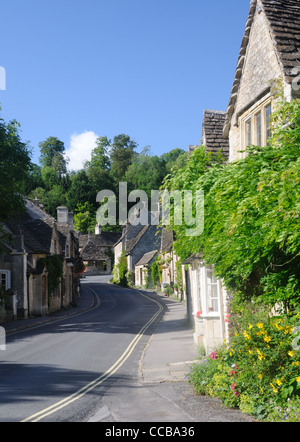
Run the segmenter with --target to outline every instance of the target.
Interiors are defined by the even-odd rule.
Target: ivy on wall
[[[48,273],[48,295],[50,296],[59,285],[60,283],[63,272],[63,264],[62,259],[60,255],[50,255],[44,258],[40,258],[37,263],[37,269],[42,269],[46,266]]]
[[[206,264],[214,264],[216,276],[222,278],[227,288],[239,294],[241,298],[255,299],[270,305],[281,304],[286,311],[300,304],[300,101],[295,100],[289,103],[281,102],[273,116],[273,133],[268,145],[264,147],[250,146],[245,159],[226,164],[218,158],[213,159],[205,153],[205,147],[199,147],[190,155],[187,165],[165,178],[164,188],[171,190],[203,190],[205,199],[205,220],[203,234],[197,237],[189,237],[185,235],[186,225],[170,225],[176,234],[175,251],[182,260],[194,253],[202,252]]]

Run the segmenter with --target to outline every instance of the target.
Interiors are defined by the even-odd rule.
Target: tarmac
[[[96,414],[88,417],[87,422],[119,422],[139,421],[137,414],[138,409],[141,421],[192,422],[253,422],[253,418],[243,414],[240,410],[233,410],[223,407],[219,399],[215,398],[206,398],[195,394],[187,379],[191,364],[201,359],[193,340],[193,329],[187,324],[186,315],[186,306],[181,302],[166,297],[162,294],[142,290],[143,294],[153,297],[164,306],[163,311],[147,343],[139,360],[137,383],[134,388],[124,385],[126,400],[122,402],[119,396],[109,398],[109,396],[102,398],[96,409]],[[7,335],[16,332],[73,316],[93,308],[94,304],[94,298],[88,295],[89,291],[84,291],[84,295],[80,299],[77,307],[63,310],[43,318],[32,318],[10,322],[0,324],[6,331]],[[130,400],[131,407],[127,407]]]
[[[186,306],[182,303],[167,297],[160,293],[153,294],[150,290],[148,295],[154,297],[164,306],[164,312],[145,348],[139,364],[139,374],[140,382],[144,384],[152,384],[170,381],[175,381],[184,380],[189,370],[189,366],[194,362],[200,358],[193,340],[193,330],[188,326],[186,318]],[[66,318],[77,315],[94,307],[94,299],[90,296],[80,296],[77,307],[71,307],[49,315],[44,317],[33,317],[26,319],[20,319],[0,324],[6,330],[6,335]],[[142,292],[147,294],[147,290]]]

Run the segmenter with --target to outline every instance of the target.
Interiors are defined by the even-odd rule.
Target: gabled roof
[[[140,265],[146,266],[154,259],[158,252],[159,251],[156,250],[152,251],[145,253],[142,257],[135,265],[136,266],[142,266]]]
[[[202,135],[202,144],[206,146],[206,151],[216,153],[222,150],[226,158],[229,154],[229,141],[228,136],[224,137],[223,133],[226,116],[226,112],[221,111],[209,110],[205,110],[203,118]]]
[[[126,254],[130,253],[138,243],[150,227],[151,227],[149,223],[148,225],[144,226],[141,226],[141,227],[137,235],[126,240],[125,244]]]
[[[101,248],[97,246],[94,242],[90,241],[85,245],[85,246],[81,252],[81,256],[83,260],[92,260],[99,261],[106,260],[110,259],[105,253],[101,251]]]
[[[224,126],[224,135],[228,135],[232,115],[234,111],[246,57],[246,51],[248,46],[251,28],[256,10],[258,6],[265,14],[269,23],[270,33],[282,72],[284,78],[287,83],[291,84],[294,78],[299,74],[299,70],[294,68],[300,66],[300,4],[299,0],[251,0],[249,15],[246,25],[246,27],[241,46],[233,85]]]
[[[121,233],[117,232],[103,232],[103,231],[99,234],[90,234],[90,238],[97,246],[102,247],[113,247],[119,240],[121,236]],[[82,248],[86,245],[89,239],[89,234],[82,234],[80,233],[78,237],[79,241],[79,247]]]
[[[6,221],[5,224],[9,230],[14,235],[18,235],[22,234],[24,238],[24,244],[25,250],[29,253],[39,253],[46,254],[50,252],[51,242],[52,236],[55,231],[62,250],[64,250],[66,241],[70,234],[68,225],[57,224],[56,220],[39,207],[33,202],[29,200],[26,200],[26,204],[25,211],[15,217],[13,217]]]

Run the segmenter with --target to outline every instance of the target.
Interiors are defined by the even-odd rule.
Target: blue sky
[[[160,155],[177,147],[187,150],[189,144],[200,144],[203,109],[226,110],[232,85],[239,51],[251,0],[46,0],[9,0],[1,4],[0,26],[1,36],[0,66],[4,67],[6,72],[6,90],[0,90],[1,116],[6,122],[15,118],[21,125],[21,136],[23,141],[29,141],[33,154],[32,160],[38,164],[39,151],[38,143],[53,135],[63,141],[71,159],[70,169],[78,169],[84,160],[89,158],[97,136],[107,136],[111,138],[121,133],[127,134],[139,144],[138,152],[150,144],[152,154]]]

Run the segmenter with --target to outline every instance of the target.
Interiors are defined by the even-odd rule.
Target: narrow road
[[[162,332],[160,320],[163,314],[162,299],[142,292],[125,289],[105,283],[107,278],[93,277],[82,281],[82,296],[92,308],[68,318],[62,318],[46,324],[7,335],[6,350],[0,352],[0,422],[162,422],[220,422],[243,422],[252,420],[236,410],[225,409],[217,399],[199,397],[194,394],[190,385],[185,381],[147,384],[141,382],[139,374],[139,364],[147,344],[154,331],[158,334]]]
[[[105,389],[116,377],[124,379],[124,368],[128,372],[136,373],[138,360],[158,318],[162,309],[158,303],[135,291],[97,282],[96,284],[83,283],[83,296],[95,297],[95,308],[79,315],[7,336],[7,350],[0,352],[0,421],[82,421],[97,405],[100,397],[105,396]]]

